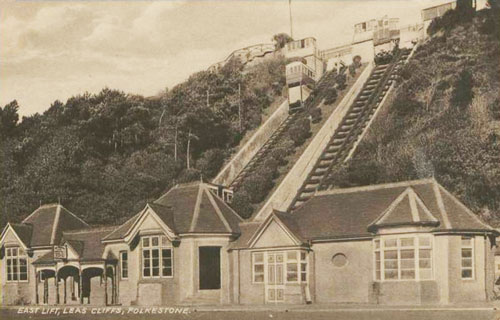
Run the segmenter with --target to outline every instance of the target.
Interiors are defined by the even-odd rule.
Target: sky
[[[194,72],[206,69],[212,64],[223,59],[235,49],[259,43],[271,43],[273,34],[290,31],[288,0],[218,1],[184,1],[178,0],[148,1],[54,1],[0,0],[0,107],[15,99],[20,105],[19,113],[24,116],[44,112],[56,99],[64,102],[71,96],[87,92],[96,93],[105,87],[122,90],[127,93],[149,96],[154,95],[181,82]],[[353,24],[386,15],[400,18],[400,26],[419,22],[421,8],[448,1],[436,0],[392,0],[386,1],[364,0],[340,0],[304,1],[292,0],[293,36],[297,39],[310,36],[315,36],[321,50],[350,42],[352,38]]]

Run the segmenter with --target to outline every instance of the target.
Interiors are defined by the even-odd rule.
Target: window
[[[21,248],[7,248],[6,251],[7,273],[7,281],[28,281],[28,271],[27,258],[23,249]]]
[[[287,282],[298,282],[298,270],[297,251],[291,251],[287,252],[287,257],[286,270],[287,274],[286,278]]]
[[[253,258],[253,282],[256,283],[263,283],[264,281],[264,253],[253,253],[252,260]]]
[[[432,279],[432,253],[431,238],[428,236],[406,236],[402,237],[391,237],[374,240],[374,244],[375,280],[379,281],[402,280],[427,280]]]
[[[169,245],[165,236],[150,236],[142,238],[142,274],[144,278],[173,277],[173,262],[172,249]]]
[[[307,281],[307,256],[306,252],[302,251],[287,251],[286,254],[286,282],[292,283],[305,282]]]
[[[128,279],[128,252],[126,251],[120,251],[120,271],[121,279]]]
[[[472,237],[462,237],[461,240],[461,279],[474,279],[474,242]]]

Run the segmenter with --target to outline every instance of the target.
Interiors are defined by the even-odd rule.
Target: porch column
[[[58,271],[56,268],[55,277],[56,293],[56,304],[60,304],[60,300],[59,287],[59,278]]]
[[[73,275],[71,278],[71,299],[72,301],[76,300],[75,293],[75,278]]]
[[[107,281],[107,266],[105,262],[104,267],[103,275],[104,277],[104,285],[105,293],[104,297],[105,301],[105,306],[107,306],[108,302]]]
[[[83,300],[82,285],[82,277],[83,273],[80,267],[79,272],[79,282],[78,286],[79,292],[79,296],[80,304],[83,304]]]
[[[39,273],[36,269],[35,267],[35,282],[36,298],[36,303],[38,306],[39,302],[39,296],[38,287],[39,277]]]
[[[114,269],[114,275],[113,273],[114,279],[113,283],[114,299],[114,304],[117,304],[118,297],[117,296],[117,269],[115,264]]]
[[[44,304],[48,304],[49,291],[48,284],[48,279],[47,275],[45,275],[44,280],[44,297],[43,295]]]
[[[67,278],[64,278],[64,286],[63,284],[64,292],[64,304],[67,304],[67,287],[66,283]]]

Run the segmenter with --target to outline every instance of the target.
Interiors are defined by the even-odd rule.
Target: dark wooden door
[[[220,247],[199,247],[199,284],[200,290],[207,290],[220,289],[221,287],[220,257]]]

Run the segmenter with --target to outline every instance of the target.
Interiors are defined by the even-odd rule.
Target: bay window
[[[252,271],[253,269],[253,282],[256,283],[263,283],[264,281],[264,253],[262,252],[257,252],[259,253],[254,253],[252,254],[253,264]]]
[[[375,273],[374,280],[379,281],[416,280],[427,280],[432,279],[432,249],[430,236],[401,236],[397,237],[384,237],[374,240],[374,261],[375,265],[374,269]]]
[[[142,274],[144,278],[173,277],[173,260],[172,249],[169,245],[165,236],[149,236],[145,237],[142,237]]]
[[[462,237],[461,240],[461,279],[474,279],[474,242],[472,237]]]
[[[12,248],[6,248],[7,281],[28,281],[28,272],[27,257],[23,249],[19,247]]]
[[[287,250],[289,251],[275,252],[252,252],[252,283],[264,283],[266,271],[268,274],[266,282],[271,283],[278,276],[285,280],[286,283],[307,283],[308,263],[307,254],[305,251],[297,250]]]

